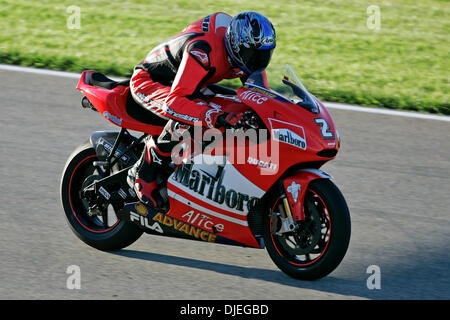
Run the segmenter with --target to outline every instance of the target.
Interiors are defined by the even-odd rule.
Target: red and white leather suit
[[[232,18],[227,14],[220,12],[208,16],[191,24],[180,33],[168,39],[153,49],[142,62],[137,65],[131,80],[131,92],[135,100],[144,107],[162,117],[191,125],[201,122],[203,127],[214,127],[218,115],[223,113],[209,106],[199,98],[200,90],[210,84],[217,83],[224,79],[241,78],[248,76],[241,70],[233,66],[227,55],[224,38],[226,29]]]

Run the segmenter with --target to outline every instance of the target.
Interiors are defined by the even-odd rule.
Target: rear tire
[[[86,178],[94,174],[95,170],[93,162],[98,160],[97,156],[94,149],[90,143],[85,143],[77,148],[70,156],[65,165],[61,182],[61,200],[67,222],[77,237],[90,246],[100,250],[110,251],[119,250],[128,246],[133,243],[142,235],[143,231],[136,225],[128,221],[120,220],[116,219],[114,224],[105,226],[102,220],[97,217],[89,217],[87,210],[86,205],[80,197],[79,193]]]
[[[319,179],[311,182],[307,189],[304,202],[305,210],[305,221],[301,223],[298,231],[280,235],[273,234],[271,228],[275,225],[271,219],[280,219],[271,215],[272,211],[264,217],[264,237],[266,248],[273,262],[284,272],[294,278],[302,280],[314,280],[324,277],[336,269],[346,254],[350,239],[351,227],[349,210],[344,198],[338,188],[329,179]],[[270,208],[276,208],[279,197],[272,201]]]

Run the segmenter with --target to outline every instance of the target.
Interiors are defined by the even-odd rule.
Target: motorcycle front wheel
[[[282,233],[278,232],[281,221],[277,209],[281,201],[281,197],[275,197],[270,206],[270,212],[264,218],[264,239],[267,251],[275,264],[284,272],[294,278],[301,280],[314,280],[324,277],[336,269],[346,254],[350,239],[351,227],[349,211],[344,197],[334,183],[327,179],[319,179],[311,182],[306,192],[304,202],[305,220],[298,223],[298,228],[294,231]]]

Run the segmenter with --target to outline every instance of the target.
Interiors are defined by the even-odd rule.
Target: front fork
[[[279,225],[273,225],[271,230],[274,230],[274,234],[281,235],[285,233],[292,232],[299,228],[299,224],[294,220],[288,199],[286,194],[282,194],[280,198],[281,201],[278,205],[278,211],[272,213],[272,217],[273,215],[279,218],[271,220],[275,223],[279,223]]]
[[[298,230],[305,218],[304,200],[308,186],[313,180],[320,179],[332,179],[331,176],[323,171],[316,169],[301,169],[290,176],[282,180],[281,193],[280,201],[278,205],[278,212],[274,212],[273,215],[278,216],[280,219],[272,219],[280,221],[280,225],[271,229],[276,230],[275,234],[280,235],[288,232],[292,232]]]

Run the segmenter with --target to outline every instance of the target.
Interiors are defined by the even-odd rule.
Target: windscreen
[[[283,91],[291,92],[292,99],[289,98],[269,88],[267,81],[264,81],[263,71],[257,71],[250,75],[245,84],[245,87],[267,95],[277,100],[297,105],[313,113],[317,114],[321,111],[315,100],[305,87],[293,70],[289,65],[286,64],[281,85],[282,87]],[[283,87],[287,87],[285,91]]]
[[[286,64],[285,71],[282,82],[285,85],[290,87],[294,96],[300,99],[300,101],[292,101],[297,105],[313,113],[318,114],[320,111],[319,107],[315,100],[306,88],[290,66]]]

